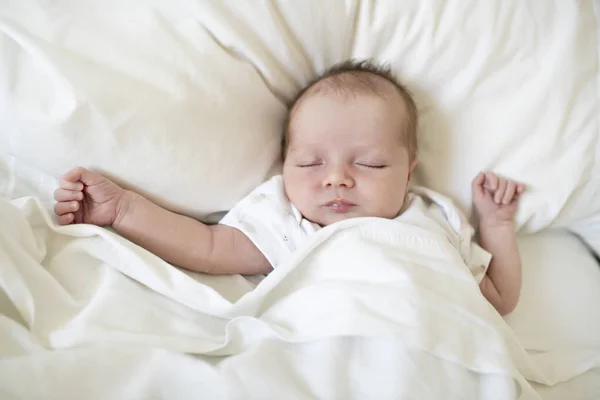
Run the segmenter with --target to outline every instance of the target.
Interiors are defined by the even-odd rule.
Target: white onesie
[[[219,223],[239,229],[250,239],[265,256],[274,269],[287,259],[312,234],[322,227],[313,223],[302,217],[296,207],[292,205],[284,191],[282,176],[278,175],[265,182],[238,203],[234,207]],[[478,283],[482,280],[492,256],[473,241],[474,231],[465,217],[449,199],[431,190],[420,187],[415,187],[410,190],[408,198],[409,207],[395,219],[433,231],[442,232],[459,252]]]

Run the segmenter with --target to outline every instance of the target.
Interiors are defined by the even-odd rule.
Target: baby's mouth
[[[346,201],[342,199],[337,199],[324,204],[324,207],[328,208],[330,210],[337,213],[345,213],[356,207],[356,204]]]

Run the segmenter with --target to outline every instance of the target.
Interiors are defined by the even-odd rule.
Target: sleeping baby
[[[291,104],[285,125],[283,173],[265,182],[237,204],[217,225],[209,226],[191,218],[173,213],[156,205],[139,194],[122,188],[104,176],[79,167],[65,173],[55,194],[55,211],[62,225],[83,223],[111,227],[122,235],[170,263],[191,270],[211,274],[266,274],[281,264],[319,228],[350,218],[373,217],[393,219],[443,233],[461,255],[477,280],[485,298],[503,315],[512,312],[518,301],[521,282],[521,265],[513,220],[519,196],[524,190],[523,185],[488,172],[479,173],[472,182],[473,201],[479,217],[479,244],[473,242],[473,230],[459,211],[441,195],[423,188],[407,189],[417,160],[417,109],[409,92],[398,82],[387,68],[367,61],[349,61],[333,67],[302,90]]]

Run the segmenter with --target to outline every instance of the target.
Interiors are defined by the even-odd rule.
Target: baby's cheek
[[[395,184],[391,183],[383,186],[380,193],[381,207],[385,209],[387,215],[391,218],[395,217],[399,212],[403,205],[405,198],[405,191],[403,187],[397,183]]]
[[[371,205],[373,209],[372,211],[380,214],[386,210],[391,201],[391,195],[390,190],[386,189],[385,185],[379,182],[375,182],[367,188],[366,194],[364,193],[365,197]]]
[[[319,185],[312,180],[306,177],[300,177],[296,180],[290,186],[291,193],[287,194],[289,195],[291,194],[290,199],[294,202],[307,206],[314,202],[316,199],[320,189],[320,185]],[[292,200],[292,196],[294,197]]]

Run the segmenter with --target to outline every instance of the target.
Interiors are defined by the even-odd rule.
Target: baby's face
[[[402,208],[413,165],[409,159],[408,151],[402,141],[402,128],[405,115],[404,108],[397,101],[391,102],[371,94],[342,97],[333,93],[325,94],[317,93],[304,100],[293,117],[288,148],[283,171],[284,184],[288,197],[306,219],[323,226],[352,217],[372,217],[395,218]]]

